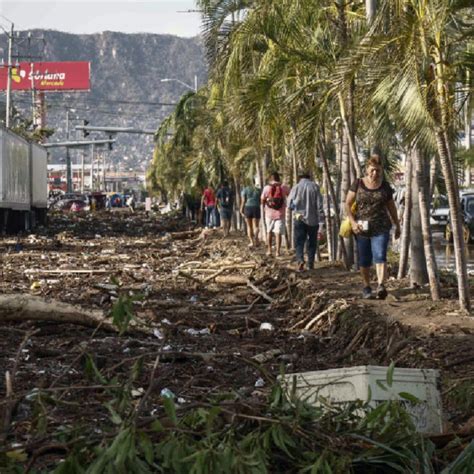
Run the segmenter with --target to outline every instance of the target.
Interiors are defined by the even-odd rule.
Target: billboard
[[[12,90],[30,90],[33,88],[39,91],[65,91],[90,90],[90,62],[71,62],[38,62],[34,63],[22,62],[11,69],[12,78],[11,83]],[[7,68],[5,65],[0,71],[0,90],[6,90],[7,86]]]

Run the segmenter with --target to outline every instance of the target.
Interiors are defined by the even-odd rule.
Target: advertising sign
[[[22,62],[11,69],[11,86],[12,90],[29,90],[34,89],[40,91],[90,90],[90,62],[74,62],[40,62],[34,63]],[[7,90],[7,68],[5,65],[0,71],[0,90]]]

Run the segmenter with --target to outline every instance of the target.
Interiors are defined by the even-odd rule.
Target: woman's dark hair
[[[278,182],[280,182],[280,177],[278,172],[275,172],[271,173],[270,177],[273,181]]]
[[[373,154],[368,159],[365,164],[366,169],[367,169],[372,166],[373,167],[381,167],[383,166],[381,157],[379,156],[381,155]]]

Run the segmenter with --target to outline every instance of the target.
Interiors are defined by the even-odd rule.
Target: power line
[[[99,103],[110,104],[140,105],[161,106],[175,106],[179,104],[175,103],[161,102],[143,101],[123,100],[102,99],[98,98],[74,98],[66,97],[48,96],[48,103],[61,102],[75,100],[73,101],[86,102]]]

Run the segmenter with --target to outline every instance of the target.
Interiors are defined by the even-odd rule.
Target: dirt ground
[[[426,288],[410,289],[406,281],[389,280],[389,297],[384,301],[361,299],[359,277],[328,261],[318,262],[312,272],[297,273],[290,254],[279,259],[265,257],[264,248],[249,249],[243,236],[236,232],[224,240],[219,230],[205,234],[182,219],[141,213],[106,212],[81,216],[52,216],[50,228],[20,239],[2,238],[0,244],[2,259],[1,293],[31,294],[109,313],[117,297],[135,295],[132,313],[149,327],[149,334],[128,333],[121,336],[112,332],[73,324],[59,324],[53,321],[35,322],[0,322],[0,397],[4,397],[6,389],[3,373],[17,369],[13,388],[16,402],[7,432],[9,443],[21,443],[33,451],[48,441],[48,435],[62,426],[89,425],[91,430],[97,429],[109,415],[103,406],[102,390],[87,377],[87,353],[105,378],[118,384],[125,384],[135,361],[143,360],[143,370],[133,382],[137,403],[144,391],[152,389],[146,408],[146,416],[156,413],[161,392],[168,388],[182,405],[211,400],[224,392],[234,391],[250,401],[264,397],[282,368],[286,373],[360,365],[389,365],[393,359],[397,367],[436,368],[440,370],[446,430],[462,430],[473,413],[472,388],[474,384],[474,319],[457,312],[455,280],[448,275],[442,275],[443,301],[431,302]],[[35,388],[41,388],[52,397],[47,409],[47,425],[40,440],[32,429],[38,412],[30,399]],[[158,353],[162,354],[150,388],[150,377]]]

